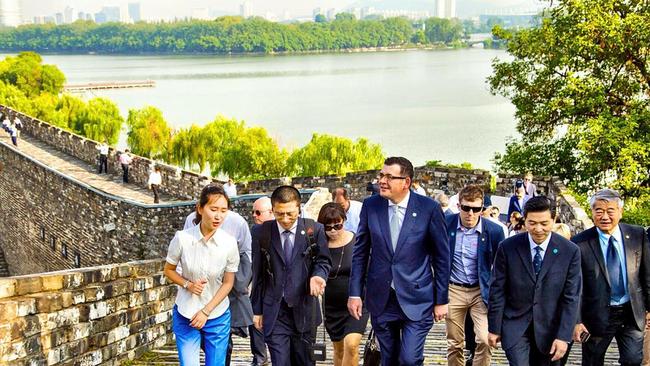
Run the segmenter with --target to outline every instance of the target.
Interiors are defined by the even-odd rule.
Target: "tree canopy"
[[[135,109],[129,110],[128,118],[126,122],[129,129],[127,140],[128,145],[133,153],[148,158],[162,158],[167,152],[168,145],[171,137],[171,130],[167,123],[164,119],[161,111],[154,107],[149,106],[139,110]]]

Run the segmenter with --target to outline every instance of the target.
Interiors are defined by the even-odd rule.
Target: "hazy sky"
[[[202,8],[209,8],[215,11],[233,14],[239,13],[239,5],[245,0],[46,0],[22,0],[23,16],[28,19],[37,15],[51,15],[57,12],[62,12],[67,5],[74,8],[75,12],[82,11],[93,13],[99,11],[102,6],[110,5],[125,6],[130,2],[140,2],[142,7],[142,14],[145,19],[170,18],[177,16],[183,17],[191,14],[193,9]],[[311,15],[312,9],[318,7],[343,9],[355,3],[371,4],[376,3],[396,3],[395,1],[369,0],[247,0],[251,5],[255,15],[263,15],[268,11],[280,14],[288,10],[292,16]],[[543,0],[456,0],[459,11],[465,11],[469,7],[474,7],[479,11],[486,8],[499,7],[521,7],[539,5]],[[429,2],[432,9],[436,0],[401,0],[397,3],[403,4],[406,9],[409,5],[426,6]]]

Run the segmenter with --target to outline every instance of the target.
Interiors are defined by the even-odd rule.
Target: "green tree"
[[[494,75],[488,78],[493,92],[508,97],[516,107],[517,128],[522,137],[507,144],[506,154],[494,157],[497,168],[516,171],[530,170],[537,174],[560,176],[582,193],[599,186],[608,185],[621,189],[626,196],[638,196],[648,191],[650,184],[650,64],[647,55],[650,42],[650,7],[642,0],[573,0],[561,2],[547,12],[539,27],[511,33],[496,26],[495,35],[508,41],[507,51],[514,57],[511,61],[494,61]]]
[[[301,176],[343,175],[349,172],[364,170],[377,169],[381,167],[384,160],[384,156],[379,145],[370,143],[365,139],[359,139],[355,142],[346,138],[321,134],[313,134],[311,141],[303,147],[292,152],[287,163],[290,174]]]
[[[118,107],[110,100],[103,98],[94,98],[89,101],[87,105],[74,120],[70,121],[73,130],[91,139],[102,142],[105,141],[111,145],[116,144],[124,121],[120,114]]]
[[[55,66],[51,65],[42,65],[42,60],[41,56],[33,52],[21,52],[18,56],[5,58],[0,65],[0,79],[6,82],[16,86],[28,96],[36,96],[43,92],[47,92],[53,94],[58,94],[62,89],[65,82],[65,77],[61,71]]]
[[[129,110],[129,114],[126,122],[129,129],[127,140],[128,145],[133,153],[149,158],[159,159],[165,155],[171,136],[171,130],[168,124],[164,119],[161,111],[154,107],[149,106],[139,110],[133,109]]]
[[[314,21],[317,23],[325,23],[327,22],[327,18],[322,14],[318,14],[314,17]]]

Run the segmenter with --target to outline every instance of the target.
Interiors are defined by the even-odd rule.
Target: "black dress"
[[[332,266],[325,290],[324,297],[324,303],[325,327],[332,341],[337,342],[342,340],[347,334],[354,333],[364,334],[369,316],[368,312],[364,309],[362,317],[358,320],[354,319],[349,313],[347,307],[347,303],[349,294],[348,291],[354,242],[354,237],[353,240],[344,246],[337,248],[330,248],[330,253]]]

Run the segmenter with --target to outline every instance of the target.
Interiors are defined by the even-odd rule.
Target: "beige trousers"
[[[481,296],[480,287],[468,288],[449,284],[449,307],[448,316],[446,320],[447,332],[448,353],[447,354],[449,366],[465,366],[464,350],[465,342],[465,333],[464,328],[466,315],[468,310],[474,323],[474,328],[477,344],[473,362],[473,366],[489,366],[491,361],[492,351],[488,344],[488,331],[487,308]]]

